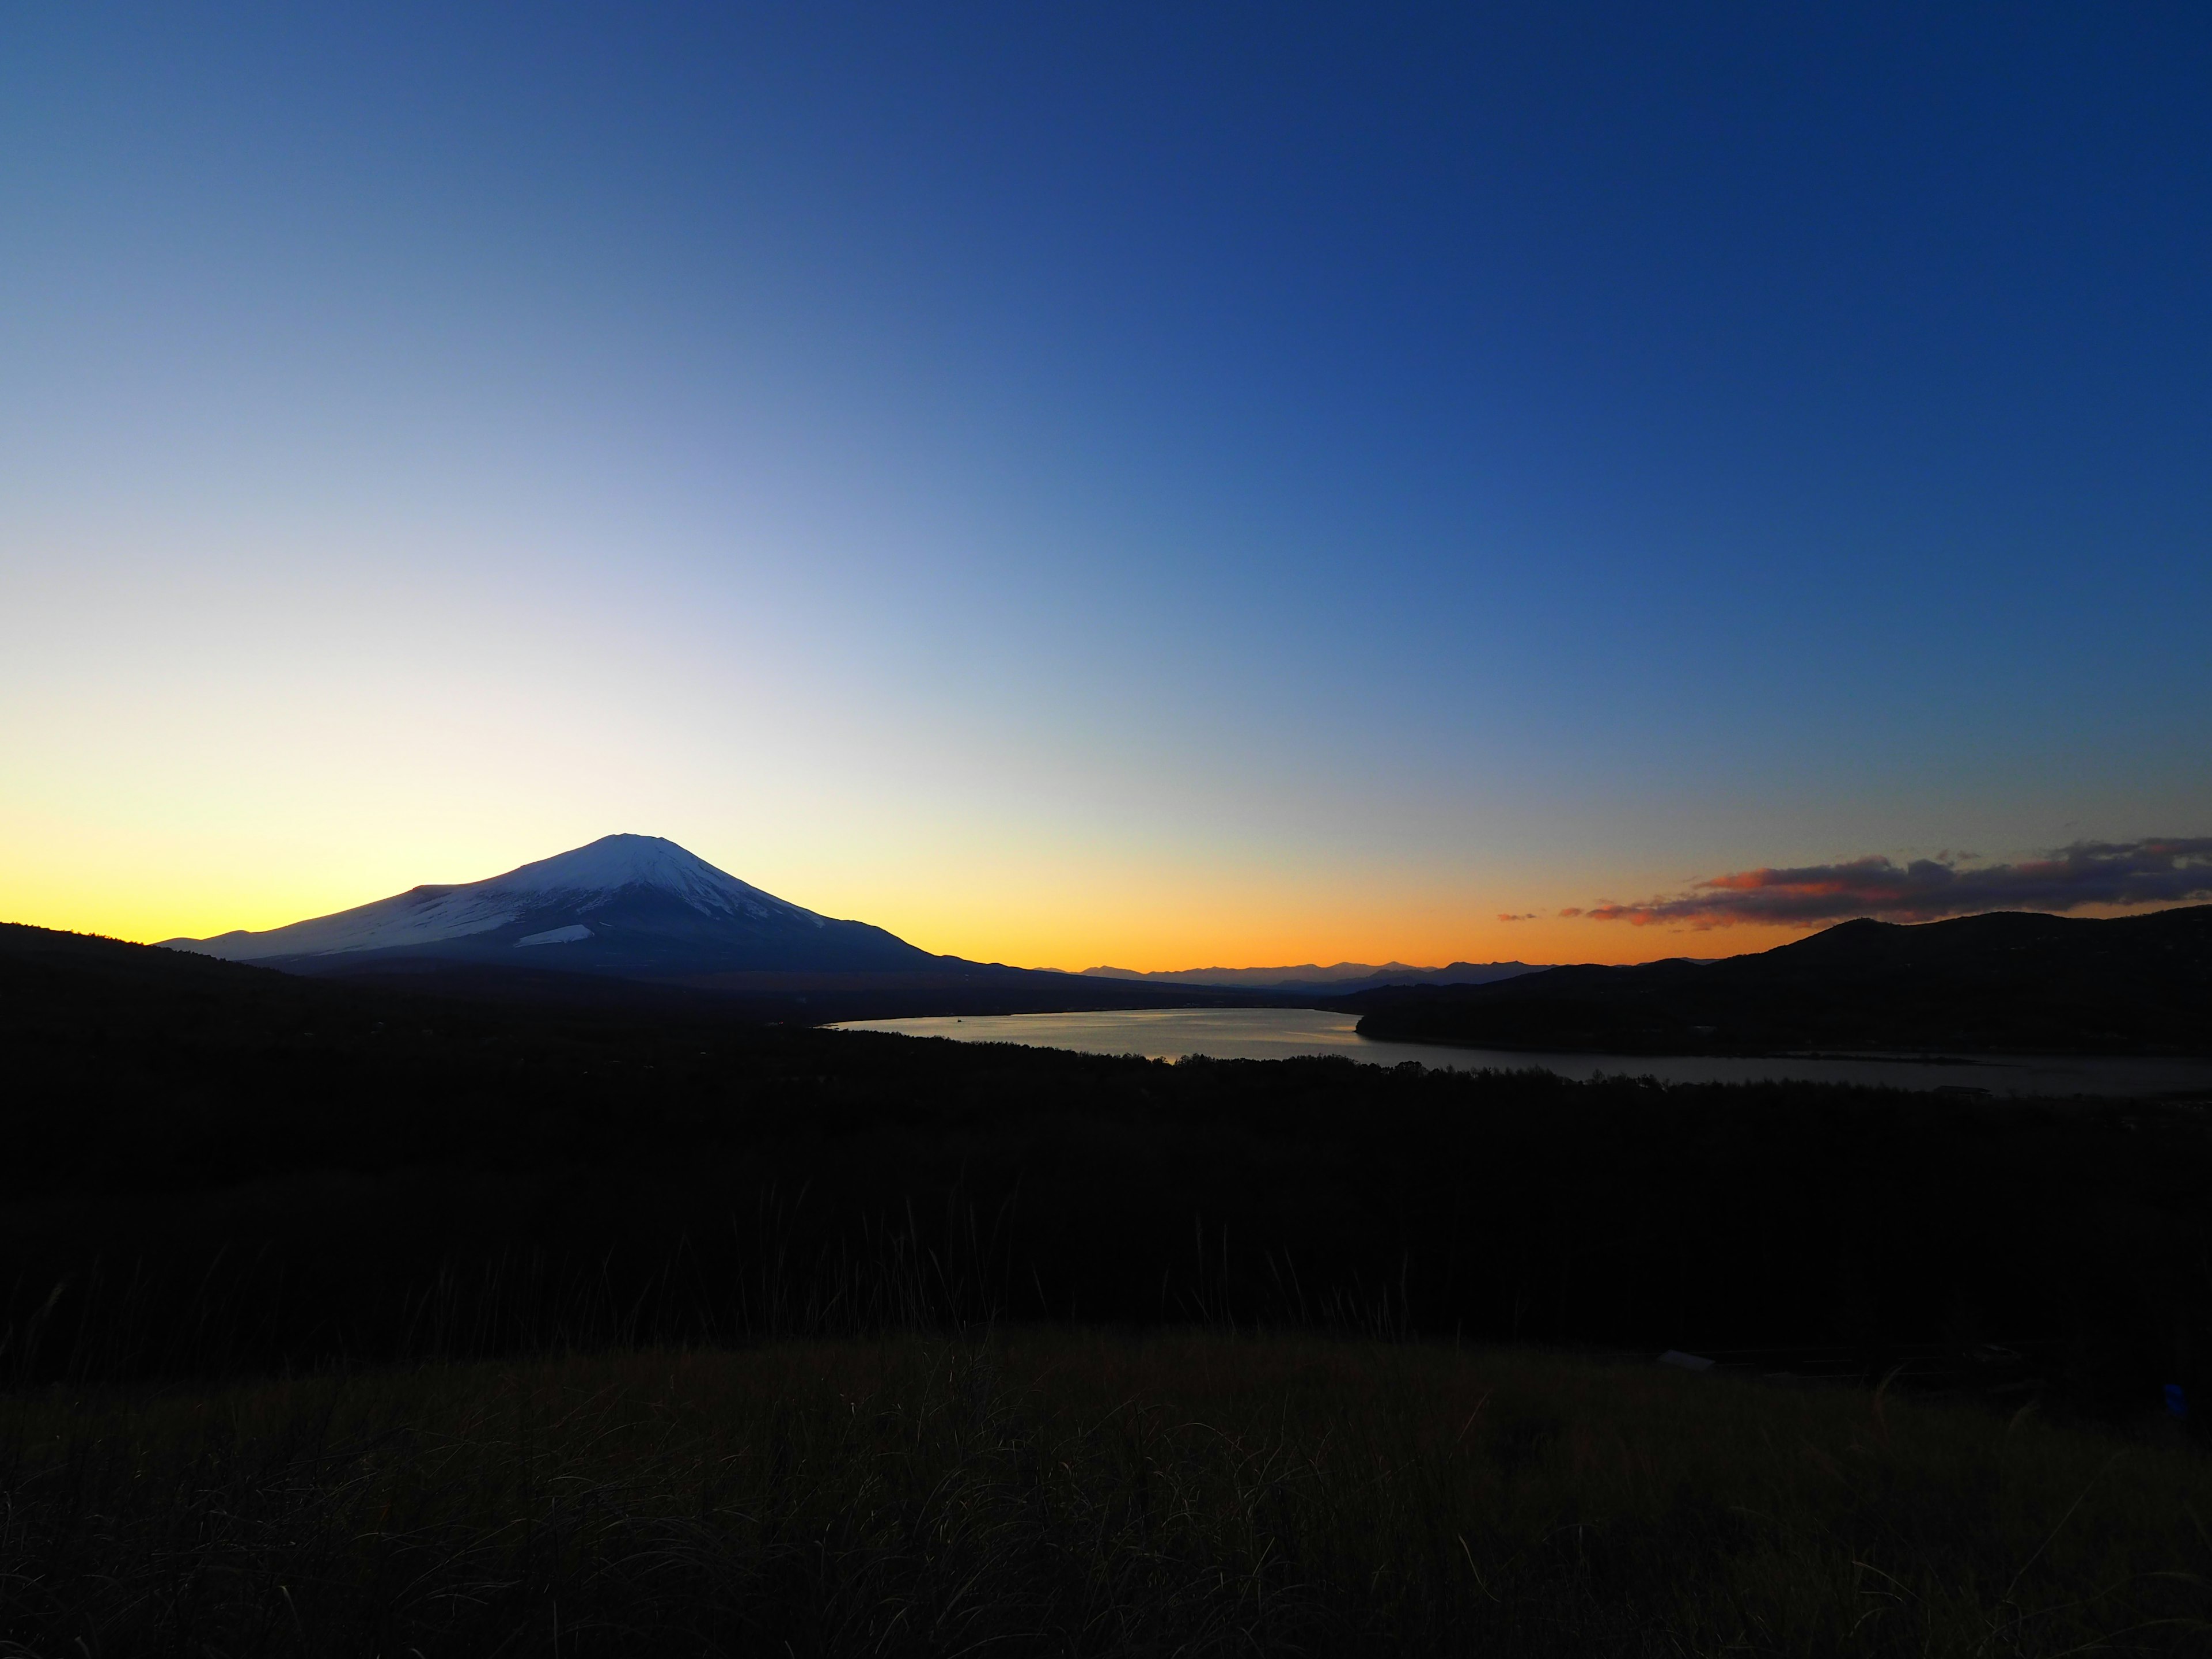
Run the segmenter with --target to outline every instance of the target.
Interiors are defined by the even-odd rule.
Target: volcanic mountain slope
[[[263,932],[238,931],[208,939],[165,940],[169,948],[306,972],[351,972],[382,961],[408,959],[659,977],[733,973],[880,973],[934,968],[945,962],[879,928],[858,921],[829,919],[753,887],[663,838],[622,833],[471,884],[423,886],[348,910]]]
[[[1911,926],[1854,920],[1777,949],[1703,964],[1677,959],[1636,967],[1564,967],[1487,986],[1380,990],[1346,999],[1365,1036],[1517,1048],[1628,1053],[1744,1053],[1797,1049],[2212,1054],[2212,906],[2103,920],[2002,912]]]

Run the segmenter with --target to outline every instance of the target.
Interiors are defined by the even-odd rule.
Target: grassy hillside
[[[1146,1337],[1030,1330],[976,1345],[908,1340],[450,1366],[159,1395],[55,1393],[0,1402],[0,1641],[10,1653],[369,1655],[1155,1653],[2014,1655],[2196,1651],[2212,1629],[2212,1466],[2193,1448],[1841,1389],[1803,1390],[1528,1352],[1170,1333]]]

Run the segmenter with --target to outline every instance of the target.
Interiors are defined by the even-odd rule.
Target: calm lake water
[[[1683,1082],[1795,1079],[1927,1089],[1951,1085],[1984,1088],[1995,1095],[2068,1095],[2146,1096],[2183,1091],[2212,1091],[2212,1060],[1982,1056],[1968,1061],[1931,1063],[1928,1059],[1649,1057],[1503,1051],[1370,1040],[1358,1036],[1352,1015],[1301,1009],[1199,1009],[907,1018],[848,1023],[840,1028],[1170,1059],[1195,1054],[1223,1059],[1334,1055],[1386,1066],[1413,1060],[1429,1066],[1465,1070],[1539,1068],[1571,1078],[1628,1074]]]

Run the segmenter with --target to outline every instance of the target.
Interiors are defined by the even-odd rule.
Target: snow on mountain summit
[[[530,950],[533,961],[556,954],[562,963],[612,971],[702,970],[900,966],[928,957],[881,929],[824,917],[743,882],[664,837],[619,833],[477,882],[452,886],[426,885],[354,908],[258,933],[239,931],[210,939],[167,940],[170,946],[240,961],[326,957],[374,951],[488,960],[520,947],[562,945],[557,953]]]
[[[573,850],[530,863],[459,890],[504,895],[599,894],[602,903],[628,887],[645,887],[675,896],[705,915],[780,916],[821,924],[823,918],[737,879],[665,837],[616,833]]]

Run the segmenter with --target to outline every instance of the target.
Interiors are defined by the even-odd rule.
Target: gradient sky
[[[1718,936],[1555,914],[1674,894],[1727,871],[2212,834],[2212,13],[2195,5],[1345,8],[1171,4],[122,8],[28,4],[0,10],[0,917],[146,939],[282,923],[428,881],[471,880],[617,830],[663,835],[795,902],[879,923],[930,949],[1039,965],[1630,958],[1762,947],[1796,930],[1750,923]]]

